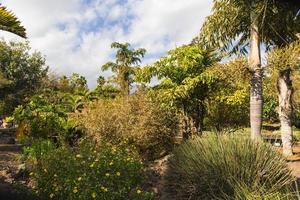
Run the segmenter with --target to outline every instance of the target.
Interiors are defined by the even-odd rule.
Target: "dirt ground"
[[[18,167],[20,166],[20,162],[18,160],[18,155],[19,155],[21,151],[21,147],[17,145],[0,144],[0,199],[11,200],[19,200],[24,199],[22,195],[20,195],[18,191],[14,188],[12,184],[14,181],[16,174],[19,170]]]
[[[298,181],[297,181],[299,186],[300,184],[300,143],[298,143],[296,147],[294,147],[293,151],[294,155],[288,158],[288,165],[290,169],[291,169],[294,176],[297,177]]]

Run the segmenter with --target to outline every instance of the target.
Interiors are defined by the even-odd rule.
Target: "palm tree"
[[[270,68],[277,77],[278,100],[279,100],[278,112],[281,125],[281,133],[283,148],[283,155],[287,156],[291,156],[293,154],[292,149],[292,138],[293,134],[292,129],[292,125],[293,107],[292,103],[293,95],[293,87],[292,80],[291,76],[293,72],[299,69],[300,65],[300,39],[283,48],[278,48],[268,54],[267,60]]]
[[[250,111],[251,139],[261,138],[262,116],[263,97],[262,84],[262,77],[263,75],[261,63],[261,44],[265,44],[268,49],[282,41],[281,35],[286,35],[285,42],[295,41],[296,35],[290,33],[290,27],[300,27],[293,20],[289,20],[291,17],[290,13],[285,11],[296,5],[286,4],[286,1],[276,0],[214,0],[213,13],[206,18],[199,37],[199,41],[206,45],[217,47],[223,50],[229,51],[231,53],[237,53],[244,54],[249,53],[248,63],[252,76],[251,82],[250,103]]]
[[[25,28],[21,25],[21,23],[15,15],[11,12],[6,9],[6,7],[5,7],[0,4],[0,30],[10,32],[24,38],[26,38],[26,32]]]
[[[119,86],[123,95],[124,96],[128,96],[130,92],[130,86],[132,82],[132,77],[134,73],[134,67],[138,66],[139,63],[141,63],[141,57],[144,57],[146,50],[142,48],[136,49],[138,50],[132,49],[130,48],[130,44],[128,43],[121,43],[116,42],[112,43],[111,48],[115,48],[118,49],[116,55],[116,61],[114,62],[109,62],[103,65],[102,68],[103,71],[110,69],[112,70],[112,72],[116,73],[116,82]]]

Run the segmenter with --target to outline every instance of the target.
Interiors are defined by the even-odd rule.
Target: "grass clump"
[[[217,135],[210,135],[188,141],[174,151],[174,155],[170,158],[167,171],[164,180],[164,199],[178,199],[182,200],[187,199],[191,200],[198,199],[293,199],[294,197],[291,192],[291,190],[294,180],[284,158],[269,145],[258,141],[253,141],[247,137],[227,135],[215,136]]]

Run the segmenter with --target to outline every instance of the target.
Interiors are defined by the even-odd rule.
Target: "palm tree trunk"
[[[277,82],[277,87],[279,94],[278,93],[279,99],[279,107],[278,112],[280,120],[281,126],[281,133],[283,148],[283,155],[285,156],[289,156],[293,155],[292,148],[292,127],[291,123],[292,115],[292,95],[293,93],[292,82],[290,78],[291,69],[287,69],[279,72],[279,76]]]
[[[262,95],[262,70],[261,66],[260,47],[260,40],[259,33],[257,16],[254,10],[254,8],[251,12],[251,21],[252,21],[250,33],[251,34],[250,41],[250,46],[249,65],[250,69],[252,72],[251,87],[250,98],[250,114],[251,134],[251,138],[254,139],[261,139],[262,115],[263,98]]]

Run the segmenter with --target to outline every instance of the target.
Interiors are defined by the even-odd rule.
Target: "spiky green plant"
[[[7,31],[17,35],[21,37],[26,38],[26,30],[21,24],[21,23],[17,17],[11,12],[7,10],[4,6],[0,4],[0,30]]]
[[[291,189],[294,179],[283,157],[269,145],[258,141],[252,141],[247,137],[222,135],[218,136],[214,135],[197,138],[183,144],[176,150],[168,162],[168,166],[164,180],[165,191],[163,199],[185,200],[186,199],[192,200],[197,199],[268,199],[282,196],[286,196]]]

